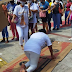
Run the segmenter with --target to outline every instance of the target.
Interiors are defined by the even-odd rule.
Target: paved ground
[[[9,36],[10,37],[9,40],[10,42],[8,44],[4,43],[0,43],[0,53],[2,53],[2,56],[1,57],[6,61],[9,63],[10,62],[16,58],[24,53],[23,49],[22,51],[19,45],[19,42],[17,41],[11,41],[12,34],[10,30],[9,31],[9,27],[8,26]],[[72,43],[72,41],[67,40],[71,37],[71,27],[67,26],[69,27],[64,27],[57,31],[56,30],[51,32],[52,33],[47,35],[52,39],[56,41],[70,42]],[[60,62],[58,64],[52,72],[72,72],[72,68],[71,70],[72,66],[72,51],[70,51],[70,53]],[[43,27],[40,25],[38,25],[38,29],[41,29]],[[2,39],[1,32],[0,33],[0,41]],[[64,20],[64,16],[62,19]]]

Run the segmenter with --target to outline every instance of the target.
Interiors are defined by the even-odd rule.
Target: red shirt
[[[66,11],[70,11],[71,2],[70,2],[66,4],[66,9],[67,7]]]

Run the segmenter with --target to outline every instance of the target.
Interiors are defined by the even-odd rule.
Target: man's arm
[[[46,34],[45,40],[46,38],[47,45],[50,51],[51,55],[51,59],[55,59],[55,56],[53,54],[52,44],[50,39]]]
[[[55,55],[54,57],[53,52],[52,45],[50,46],[48,46],[51,54],[51,59],[55,59]]]

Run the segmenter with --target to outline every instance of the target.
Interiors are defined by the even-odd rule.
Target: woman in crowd
[[[44,10],[48,8],[49,4],[48,1],[42,0],[40,0],[41,4],[40,2],[39,10],[39,14]],[[43,28],[44,30],[46,26],[46,32],[48,35],[48,24],[46,23],[47,21],[47,14],[48,14],[46,10],[46,15],[43,17],[41,17],[43,24]]]
[[[18,21],[16,25],[17,30],[19,35],[19,44],[21,45],[22,51],[23,49],[23,37],[24,39],[25,44],[26,43],[28,39],[28,8],[29,7],[25,6],[26,0],[20,0],[20,2],[21,4],[16,6],[13,13],[12,23],[14,23],[14,21],[17,17],[18,20],[16,21]]]
[[[51,10],[53,2],[52,4],[51,0],[47,0],[49,3],[49,5],[47,9],[43,10],[43,12],[48,11],[47,17],[48,19],[49,31],[50,33],[51,29],[51,21],[50,23],[52,16],[52,11]]]
[[[53,30],[56,30],[54,29],[59,30],[60,23],[60,19],[61,15],[59,12],[59,1],[57,0],[55,0],[53,7],[51,10],[53,10],[53,16],[54,26]],[[61,5],[61,9],[64,9],[62,7]],[[57,27],[57,28],[56,29],[56,27]]]
[[[14,2],[14,0],[11,0],[13,1],[9,1],[11,2],[7,4],[8,16],[8,20],[11,26],[11,28],[13,36],[11,40],[14,40],[15,36],[15,31],[16,33],[16,38],[17,36],[16,41],[19,40],[19,36],[16,28],[16,24],[11,22],[13,12],[16,5]]]
[[[51,23],[52,13],[51,8],[52,4],[51,0],[48,0],[49,4],[48,17],[47,15],[48,19],[49,31],[51,31]]]
[[[71,21],[72,24],[72,0],[71,2],[70,11],[67,17],[66,21],[68,21],[69,18]]]
[[[71,5],[69,0],[67,0],[66,8],[65,17],[65,26],[66,24],[66,19],[70,11],[70,7]],[[68,20],[68,25],[69,23],[69,18]]]
[[[32,2],[30,4],[30,11],[32,12],[33,16],[34,17],[30,20],[29,21],[29,28],[31,28],[31,33],[32,31],[31,35],[32,34],[35,32],[34,29],[37,22],[36,14],[38,11],[38,7],[36,3],[34,3],[34,0],[32,0]],[[34,24],[35,24],[35,25],[34,26]]]
[[[63,1],[61,0],[59,0],[59,2],[63,8],[64,9],[63,5]],[[62,15],[60,18],[60,26],[62,26]]]

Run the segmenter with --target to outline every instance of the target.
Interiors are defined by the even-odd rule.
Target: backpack
[[[55,4],[56,7],[54,8],[53,13],[55,14],[59,13],[59,4]]]

